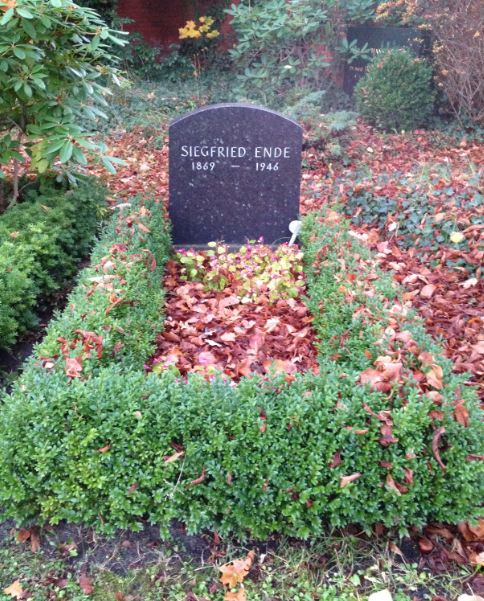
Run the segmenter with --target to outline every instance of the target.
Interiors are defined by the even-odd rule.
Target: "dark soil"
[[[48,526],[40,530],[40,551],[47,560],[61,560],[67,569],[74,571],[87,566],[94,570],[107,570],[122,576],[127,574],[130,570],[158,564],[161,558],[168,555],[178,557],[180,561],[193,561],[197,564],[203,564],[214,559],[214,552],[219,543],[212,534],[188,535],[183,525],[175,522],[170,529],[171,540],[162,541],[158,527],[146,524],[140,532],[134,532],[130,530],[118,530],[113,537],[106,537],[98,534],[91,528],[89,528],[63,522],[54,527]],[[18,530],[11,519],[0,523],[0,547],[7,547],[13,544]],[[28,539],[24,544],[29,546]]]
[[[141,531],[119,530],[111,538],[96,533],[94,529],[63,522],[57,525],[34,529],[39,532],[40,552],[45,559],[62,561],[67,571],[78,572],[88,570],[93,573],[99,570],[109,571],[120,576],[125,576],[130,570],[159,565],[169,555],[173,569],[187,561],[199,566],[214,562],[220,558],[226,558],[231,549],[240,548],[240,542],[227,539],[221,540],[217,533],[205,532],[195,535],[188,534],[183,524],[174,521],[170,528],[170,540],[162,540],[158,526],[143,522]],[[419,568],[435,573],[443,570],[429,562],[429,555],[420,551],[418,543],[418,534],[395,541],[400,552],[395,554],[395,561],[407,564],[418,564]],[[375,537],[369,538],[356,528],[349,527],[339,531],[339,536],[357,538],[362,551],[367,547],[368,565],[359,557],[360,568],[365,568],[374,563],[374,556],[370,549],[375,543]],[[12,520],[0,521],[0,548],[19,544],[14,540],[19,531]],[[259,556],[270,552],[276,553],[281,541],[278,536],[272,536],[266,541],[246,541],[244,546],[256,550]],[[321,554],[312,568],[331,571],[332,558]],[[477,594],[484,592],[484,576],[475,573],[472,579],[472,586]],[[311,547],[311,543],[292,539],[289,544],[294,547]],[[384,533],[378,539],[384,544],[391,544],[389,533]],[[452,569],[452,564],[447,561],[444,570]],[[251,577],[257,580],[256,570]],[[30,543],[27,539],[24,543],[28,548]],[[329,536],[336,536],[334,531]]]

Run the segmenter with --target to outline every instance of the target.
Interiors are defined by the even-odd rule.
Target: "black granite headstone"
[[[248,105],[228,103],[208,106],[181,117],[171,123],[169,133],[170,216],[173,226],[173,238],[176,245],[205,244],[211,241],[223,241],[237,244],[262,237],[267,244],[289,240],[288,224],[299,217],[302,129],[297,123],[271,110]]]

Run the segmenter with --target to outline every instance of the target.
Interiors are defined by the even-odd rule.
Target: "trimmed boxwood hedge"
[[[27,195],[27,199],[0,216],[0,348],[7,348],[16,342],[20,335],[37,324],[36,306],[65,285],[66,280],[74,275],[81,260],[87,256],[98,226],[100,209],[105,199],[106,189],[96,179],[90,179],[73,190],[57,189],[51,184],[45,184],[40,189]]]
[[[82,364],[83,376],[96,372],[100,367],[121,362],[138,369],[143,369],[144,361],[154,348],[155,335],[162,329],[164,296],[162,285],[164,265],[169,253],[170,239],[162,209],[154,200],[135,197],[129,202],[118,205],[114,210],[116,214],[107,226],[102,237],[92,252],[91,265],[80,274],[79,283],[69,298],[66,310],[50,323],[46,336],[36,350],[32,369],[41,369],[38,359],[43,358],[42,365],[48,364],[48,369],[65,373],[66,359],[77,358]],[[89,353],[90,346],[95,346],[96,353]]]
[[[151,235],[141,236],[136,226],[140,210],[135,207],[130,226],[111,226],[93,259],[100,266],[111,260],[114,239],[131,256],[159,252],[155,269],[152,262],[124,285],[125,293],[138,300],[134,306],[119,305],[120,321],[111,322],[102,299],[89,292],[96,266],[87,271],[72,299],[70,312],[59,318],[10,396],[5,397],[0,416],[0,503],[6,515],[20,521],[57,522],[62,519],[93,525],[109,533],[119,527],[141,528],[144,517],[159,525],[165,535],[173,518],[183,521],[191,533],[206,527],[224,533],[264,537],[275,531],[305,538],[319,533],[326,527],[357,523],[368,529],[377,523],[404,529],[433,520],[455,522],[477,516],[482,495],[482,464],[472,459],[482,451],[483,429],[474,390],[465,386],[463,377],[452,374],[450,363],[412,315],[406,315],[390,277],[377,272],[371,254],[351,237],[343,220],[332,211],[306,220],[303,234],[310,306],[319,343],[320,375],[305,373],[288,382],[283,376],[245,378],[235,387],[221,377],[209,382],[194,374],[185,381],[174,371],[144,375],[141,358],[127,348],[149,347],[163,318],[152,320],[161,310],[160,267],[167,252],[166,237],[156,222],[157,212],[148,208]],[[403,356],[409,338],[442,369],[442,387],[438,392],[422,385],[424,367],[411,352],[405,364],[405,377],[384,393],[361,383],[361,377],[385,352]],[[110,339],[108,355],[98,356],[94,347],[86,353],[79,377],[68,378],[58,336],[73,337],[84,320],[96,335],[109,337],[115,329],[122,338]],[[467,408],[468,423],[455,420],[456,399]],[[391,441],[382,441],[382,423],[391,424]],[[112,353],[118,341],[123,341],[125,352]]]
[[[426,125],[432,114],[436,94],[432,82],[432,65],[424,59],[415,57],[409,50],[402,48],[392,48],[376,54],[368,66],[365,75],[358,81],[355,90],[357,109],[368,122],[384,130],[388,131],[405,129],[409,130]]]

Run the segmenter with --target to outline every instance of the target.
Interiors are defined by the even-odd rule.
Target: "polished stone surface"
[[[299,217],[302,129],[297,123],[268,109],[244,104],[219,104],[205,107],[177,119],[170,124],[169,135],[170,217],[173,224],[173,240],[175,245],[204,244],[212,240],[238,244],[262,238],[269,244],[290,240],[289,223]]]

